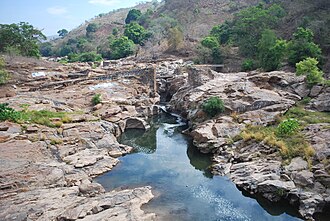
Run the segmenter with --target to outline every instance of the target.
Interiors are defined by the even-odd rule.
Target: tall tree
[[[68,33],[69,32],[65,29],[62,29],[57,32],[60,37],[65,37]]]
[[[27,22],[21,22],[17,24],[0,24],[0,52],[7,52],[13,50],[20,54],[24,56],[40,57],[40,54],[38,45],[42,40],[46,40],[46,38],[41,31],[35,28]]]
[[[142,14],[140,10],[135,9],[131,9],[128,14],[125,20],[125,23],[128,24],[134,21],[137,21],[138,19]]]

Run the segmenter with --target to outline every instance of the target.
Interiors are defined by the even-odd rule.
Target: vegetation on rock
[[[10,107],[9,107],[7,103],[3,103],[1,104],[0,105],[0,121],[5,121],[7,120],[18,123],[34,123],[47,126],[50,127],[56,127],[60,124],[56,124],[58,123],[52,121],[53,118],[57,118],[61,119],[61,122],[68,122],[71,120],[70,119],[65,112],[54,112],[46,110],[35,111],[35,110],[32,111],[28,110],[28,106],[22,104],[23,110],[19,111],[16,110]]]
[[[215,97],[211,97],[202,104],[202,109],[208,116],[213,117],[220,113],[224,112],[225,110],[224,102],[218,97],[214,96]]]
[[[102,102],[101,94],[95,94],[92,98],[92,104],[95,105],[96,105]]]

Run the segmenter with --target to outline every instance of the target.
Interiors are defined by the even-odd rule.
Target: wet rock
[[[258,191],[260,194],[261,192],[264,197],[273,202],[276,202],[285,197],[291,190],[295,189],[295,185],[294,182],[290,181],[272,180],[267,180],[258,184]]]

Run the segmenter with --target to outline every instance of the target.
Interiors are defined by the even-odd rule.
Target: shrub
[[[318,61],[314,58],[306,58],[306,59],[296,64],[296,73],[298,76],[301,75],[306,75],[306,80],[309,86],[310,85],[311,86],[319,83],[323,83],[324,82],[323,73],[318,67]]]
[[[295,119],[289,119],[285,120],[279,124],[276,130],[276,135],[279,136],[286,136],[294,134],[298,129],[299,127],[299,122]]]
[[[16,111],[12,108],[8,107],[8,103],[1,103],[0,106],[0,121],[4,121],[8,120],[11,121],[16,122],[18,121],[20,117],[20,113]]]
[[[94,105],[96,105],[102,102],[101,95],[102,94],[95,94],[92,99],[93,106]]]
[[[224,112],[225,108],[224,103],[220,98],[213,96],[215,97],[211,97],[206,101],[204,102],[202,106],[202,110],[206,113],[211,117],[213,117],[220,113]]]
[[[256,66],[254,60],[250,59],[247,59],[243,61],[242,66],[242,71],[250,71],[254,70]]]

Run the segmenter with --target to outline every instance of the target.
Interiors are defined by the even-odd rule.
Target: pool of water
[[[149,185],[152,186],[155,198],[142,208],[147,212],[153,212],[157,214],[157,220],[222,221],[266,221],[270,220],[279,221],[285,221],[302,220],[295,217],[294,210],[286,204],[273,204],[261,199],[254,199],[241,192],[227,177],[213,176],[210,172],[208,168],[211,164],[210,155],[201,154],[192,144],[191,140],[179,132],[185,126],[178,117],[169,115],[164,113],[154,119],[150,130],[146,132],[139,130],[129,130],[122,135],[120,142],[135,147],[134,153],[125,156],[120,159],[121,163],[115,167],[112,171],[97,178],[96,181],[100,183],[108,190],[130,188]]]

